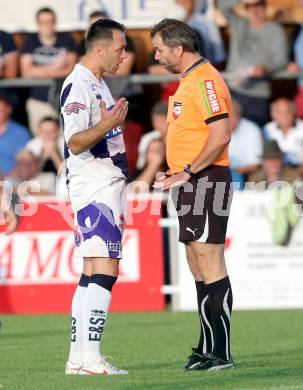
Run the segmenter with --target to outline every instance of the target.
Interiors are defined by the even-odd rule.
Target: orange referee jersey
[[[168,122],[167,145],[167,162],[172,174],[182,171],[185,165],[191,163],[203,148],[207,140],[209,134],[209,130],[206,124],[228,117],[231,107],[231,98],[227,86],[219,73],[206,59],[202,58],[186,71],[180,79],[180,84],[175,94],[169,97],[169,103],[167,120]],[[214,161],[213,165],[229,166],[227,146],[222,154]]]

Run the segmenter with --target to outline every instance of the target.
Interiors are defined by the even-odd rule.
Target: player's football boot
[[[206,353],[205,353],[200,360],[192,364],[187,370],[190,371],[216,371],[226,369],[231,369],[236,368],[232,359],[228,360],[225,360],[210,354]]]
[[[78,374],[81,366],[79,365],[77,365],[68,361],[67,361],[66,365],[65,370],[66,375],[74,375]]]
[[[114,367],[110,363],[106,361],[104,357],[100,357],[102,358],[93,366],[89,367],[81,367],[79,371],[80,376],[81,375],[102,375],[100,374],[107,375],[127,375],[128,371]]]

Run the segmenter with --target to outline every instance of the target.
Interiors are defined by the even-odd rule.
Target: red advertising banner
[[[72,228],[72,215],[68,204],[53,202],[40,202],[35,206],[27,203],[24,208],[24,215],[32,206],[37,208],[32,216],[21,216],[17,231],[10,236],[0,235],[0,313],[34,313],[69,312],[74,291],[82,270],[82,259],[74,257],[74,236]],[[161,210],[160,200],[128,200],[128,213],[123,241],[123,259],[120,264],[120,275],[114,288],[111,310],[116,311],[137,311],[160,310],[164,309],[164,298],[160,291],[163,281],[163,255],[162,232],[159,224],[160,214],[154,210]]]

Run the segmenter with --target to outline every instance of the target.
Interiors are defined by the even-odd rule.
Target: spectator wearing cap
[[[297,169],[285,166],[283,166],[283,153],[274,139],[269,141],[265,141],[264,146],[262,167],[260,171],[251,175],[246,187],[247,189],[262,190],[271,189],[271,209],[268,215],[268,219],[271,224],[273,243],[280,245],[287,245],[291,237],[291,233],[293,229],[299,221],[300,217],[300,211],[297,204],[302,203],[302,199],[297,197],[297,192],[299,189],[299,181],[300,177]],[[259,186],[254,186],[259,183]]]
[[[21,71],[22,77],[36,79],[51,78],[58,79],[65,78],[72,70],[77,58],[77,50],[74,42],[70,35],[66,33],[60,34],[56,32],[56,16],[53,10],[49,8],[41,8],[36,15],[38,33],[33,34],[28,37],[21,49]],[[30,97],[26,104],[27,111],[29,118],[31,133],[36,134],[39,121],[43,116],[52,116],[56,117],[58,115],[57,111],[49,101],[49,87],[39,86],[31,88]]]
[[[288,42],[283,28],[278,24],[267,19],[266,12],[266,0],[241,0],[241,4],[244,6],[246,17],[239,16],[234,10],[234,6],[240,1],[236,0],[218,0],[218,6],[223,13],[227,20],[230,31],[230,43],[226,70],[232,74],[228,81],[233,97],[240,102],[243,110],[243,116],[255,122],[261,127],[269,120],[269,99],[271,95],[271,89],[269,78],[273,72],[284,69],[288,61]]]
[[[229,158],[233,182],[239,182],[239,189],[244,189],[244,184],[248,175],[254,173],[260,168],[263,145],[261,130],[255,123],[241,116],[241,106],[236,100],[232,100],[232,109],[230,117],[231,128],[232,130],[231,137],[231,141],[229,145]]]
[[[0,174],[6,175],[10,173],[14,170],[16,163],[15,157],[17,152],[22,149],[29,140],[30,136],[28,130],[23,126],[11,119],[12,107],[10,103],[5,95],[0,95]]]
[[[284,164],[297,167],[303,172],[303,120],[296,118],[296,110],[294,102],[285,98],[280,98],[271,103],[271,113],[272,121],[264,126],[264,137],[268,140],[275,140],[281,150],[284,154]]]
[[[250,175],[248,180],[248,184],[253,183],[265,182],[267,186],[268,185],[277,181],[284,181],[289,183],[293,183],[299,176],[298,169],[291,167],[284,166],[283,163],[284,154],[279,147],[277,142],[274,140],[264,141],[264,145],[262,157],[262,168],[258,171]]]

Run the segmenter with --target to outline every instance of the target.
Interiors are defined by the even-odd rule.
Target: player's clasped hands
[[[128,101],[123,97],[122,96],[115,104],[114,108],[110,110],[106,109],[106,107],[105,102],[101,100],[100,105],[101,115],[102,121],[108,121],[109,126],[107,126],[111,129],[116,127],[122,124],[124,121],[126,117],[128,110]]]

